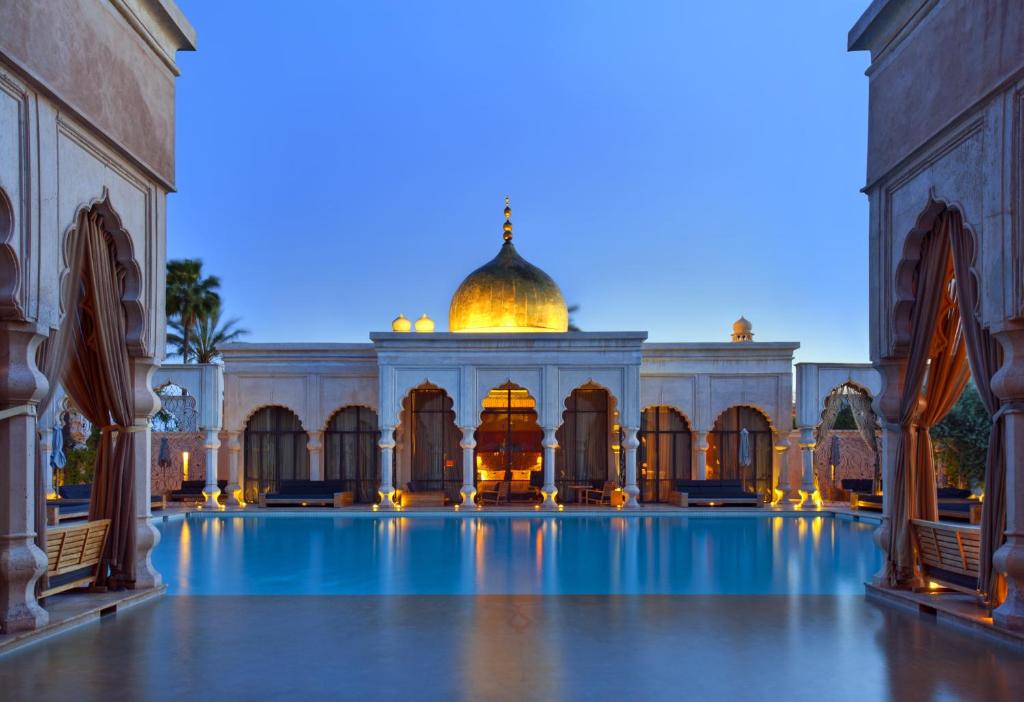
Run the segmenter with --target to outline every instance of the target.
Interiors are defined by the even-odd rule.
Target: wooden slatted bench
[[[929,580],[950,589],[974,595],[978,595],[978,588],[981,537],[980,528],[976,526],[960,525],[922,520],[911,520],[918,549],[919,558],[923,574]]]
[[[100,564],[110,523],[109,518],[47,530],[47,555],[48,559],[47,576],[51,580],[50,587],[41,593],[41,597],[46,597],[75,588],[88,586],[94,583],[99,573]]]

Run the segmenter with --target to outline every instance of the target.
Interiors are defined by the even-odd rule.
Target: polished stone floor
[[[13,702],[24,700],[349,700],[760,700],[813,701],[1024,700],[1024,657],[920,617],[867,603],[862,596],[492,596],[223,596],[163,597],[0,658],[0,699]]]

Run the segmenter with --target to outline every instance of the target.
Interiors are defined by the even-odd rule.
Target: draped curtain
[[[118,587],[132,586],[135,578],[135,522],[133,441],[134,401],[129,357],[125,337],[126,322],[120,299],[123,282],[117,269],[113,243],[104,231],[102,217],[94,210],[80,215],[75,235],[83,246],[78,307],[67,309],[71,320],[67,366],[62,378],[65,391],[86,418],[101,429],[89,510],[89,520],[111,519],[98,585]]]
[[[950,213],[950,237],[961,322],[971,373],[985,409],[993,419],[989,440],[985,472],[985,499],[983,506],[981,530],[982,540],[979,569],[979,590],[985,594],[988,604],[993,607],[1003,599],[1005,584],[992,567],[992,556],[1005,540],[1006,511],[1004,430],[1000,414],[1000,402],[991,388],[991,380],[1003,362],[1001,346],[982,325],[978,315],[979,295],[977,280],[969,268],[976,254],[971,237],[965,234],[961,217],[955,213]]]
[[[832,437],[834,426],[839,413],[843,406],[843,393],[837,390],[830,394],[826,401],[825,409],[822,416],[822,421],[818,426],[816,430],[815,442],[817,446],[824,446],[831,436]],[[819,477],[815,474],[815,486],[820,488],[820,482]]]
[[[880,453],[878,444],[877,421],[871,406],[871,399],[863,393],[855,391],[848,394],[848,398],[854,419],[861,437],[865,443],[872,451],[874,455],[873,488],[877,493],[881,487],[880,462]]]

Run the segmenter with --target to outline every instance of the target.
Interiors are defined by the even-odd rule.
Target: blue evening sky
[[[385,330],[400,311],[412,319],[426,312],[445,330],[450,296],[466,274],[495,255],[500,245],[503,197],[511,194],[517,249],[558,281],[568,302],[581,305],[576,321],[585,330],[645,330],[657,341],[723,341],[740,314],[752,320],[757,341],[801,341],[798,360],[867,361],[867,201],[864,195],[868,56],[846,53],[846,35],[868,0],[815,0],[708,2],[689,0],[462,2],[178,0],[198,33],[199,51],[179,54],[177,193],[169,197],[168,257],[201,257],[208,272],[222,276],[226,312],[252,331],[249,341],[366,341],[369,331]]]

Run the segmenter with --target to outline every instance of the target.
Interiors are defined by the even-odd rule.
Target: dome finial
[[[512,224],[510,219],[512,212],[510,206],[510,200],[509,196],[506,196],[505,201],[505,207],[504,211],[505,221],[503,227],[503,237],[504,241],[508,242],[512,240]]]

